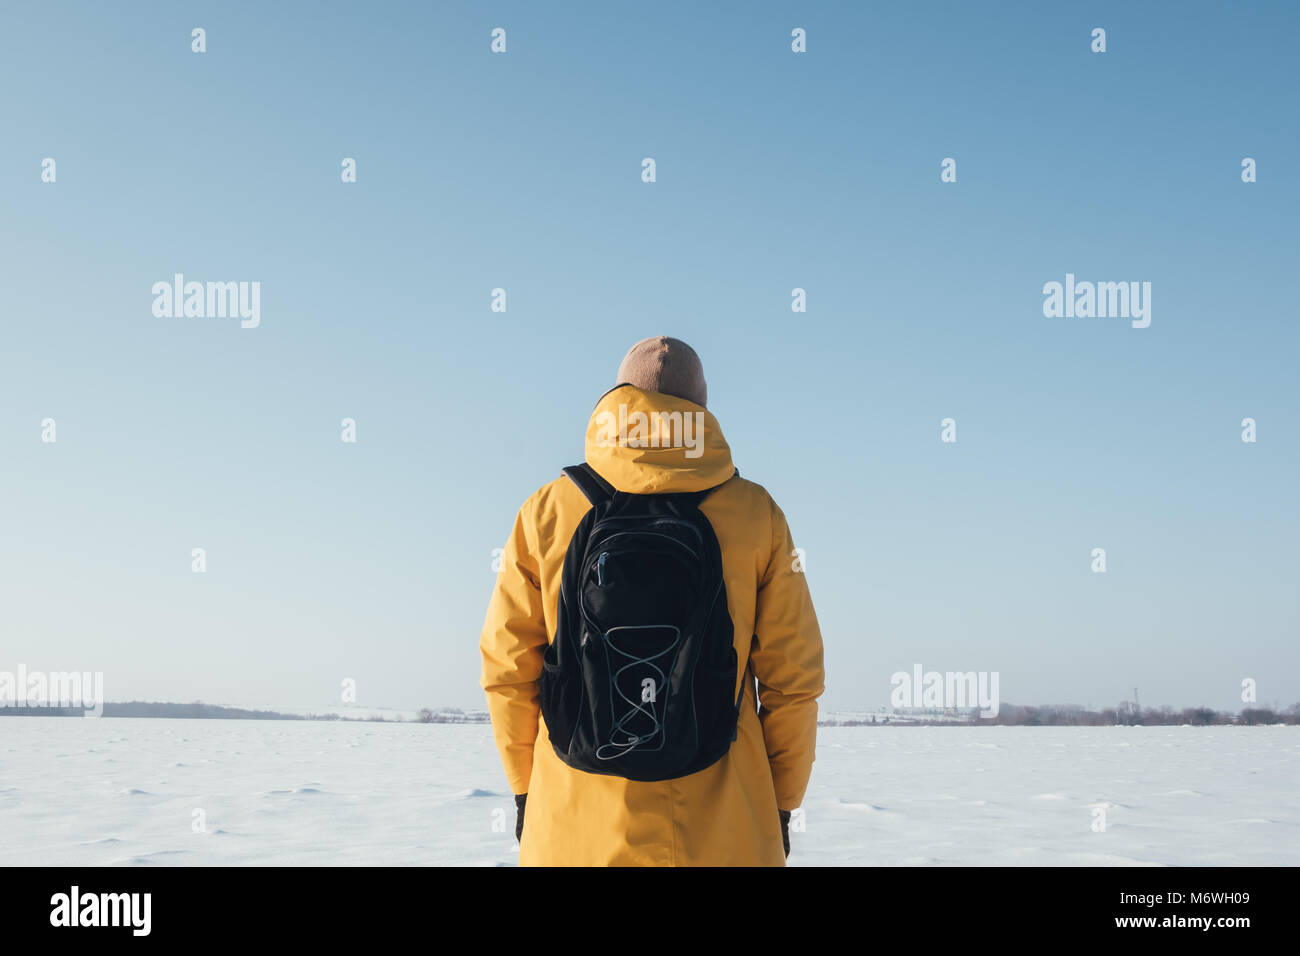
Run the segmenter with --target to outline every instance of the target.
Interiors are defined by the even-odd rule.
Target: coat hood
[[[735,474],[730,449],[712,412],[689,400],[624,384],[613,388],[600,399],[587,425],[585,452],[586,462],[617,490],[637,494],[693,492],[711,488],[725,482]]]

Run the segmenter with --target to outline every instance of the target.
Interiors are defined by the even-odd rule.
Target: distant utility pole
[[[1140,714],[1140,706],[1138,694],[1138,689],[1135,685],[1133,698],[1134,700],[1134,709],[1135,713]]]

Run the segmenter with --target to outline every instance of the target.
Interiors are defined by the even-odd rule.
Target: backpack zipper
[[[598,557],[596,566],[598,582],[598,586],[602,588],[606,586],[604,571],[606,561],[611,553],[605,550]]]
[[[623,515],[605,518],[593,525],[590,533],[594,535],[598,531],[604,526],[610,523],[620,521],[644,521],[649,524],[667,524],[682,525],[691,532],[695,539],[703,543],[703,537],[700,531],[692,522],[679,518],[668,516],[662,516],[652,517],[647,520],[645,516],[637,515]]]
[[[631,535],[651,536],[668,540],[675,545],[684,550],[698,560],[702,560],[702,555],[688,544],[670,535],[660,532],[635,529],[633,530],[616,532],[606,536],[601,543],[607,545],[616,538]]]

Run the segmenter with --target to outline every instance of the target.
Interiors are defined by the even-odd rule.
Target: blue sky
[[[1139,687],[1144,704],[1239,706],[1240,680],[1256,678],[1262,703],[1300,701],[1296,274],[1298,13],[1282,4],[943,4],[547,5],[521,3],[351,6],[229,4],[27,5],[0,13],[0,316],[0,668],[104,670],[107,697],[326,707],[352,677],[363,705],[479,707],[477,636],[493,581],[490,562],[523,498],[581,456],[585,420],[631,342],[661,332],[692,342],[705,362],[711,401],[743,475],[767,486],[787,513],[806,560],[827,647],[829,709],[886,704],[896,669],[998,670],[1003,701],[1110,705]],[[153,317],[151,286],[179,271],[189,279],[261,281],[262,323]],[[1152,282],[1152,323],[1044,317],[1042,287],[1070,272],[1085,280]],[[958,443],[941,444],[939,421],[957,419]],[[339,441],[341,418],[357,419],[358,443]],[[492,28],[507,29],[508,53],[489,52]],[[208,573],[190,572],[191,548],[207,549]],[[808,53],[790,52],[792,28],[808,30]],[[1090,572],[1092,548],[1107,548],[1107,574]],[[340,183],[342,158],[357,159],[358,182]],[[489,311],[492,288],[507,289],[508,312]],[[792,288],[807,289],[808,312],[790,312]],[[207,53],[189,51],[194,26],[207,29]],[[958,182],[939,182],[944,157],[957,159]],[[1258,183],[1240,181],[1245,156],[1258,161]],[[57,160],[57,183],[39,181],[44,157]],[[1239,440],[1246,416],[1258,421],[1258,443]],[[1089,51],[1096,26],[1107,29],[1107,53]],[[57,420],[57,443],[39,441],[45,417]],[[657,183],[639,178],[645,156],[657,160]]]

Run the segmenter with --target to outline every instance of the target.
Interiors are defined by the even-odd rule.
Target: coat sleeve
[[[794,810],[801,805],[813,767],[817,731],[818,698],[824,690],[823,643],[801,561],[797,561],[791,534],[782,510],[772,501],[772,549],[766,570],[760,577],[751,661],[758,687],[759,715],[780,810]]]
[[[539,681],[547,640],[538,559],[530,543],[529,510],[532,499],[521,508],[500,559],[500,568],[480,640],[482,660],[481,686],[485,689],[494,737],[512,791],[517,794],[528,792],[540,716]]]

